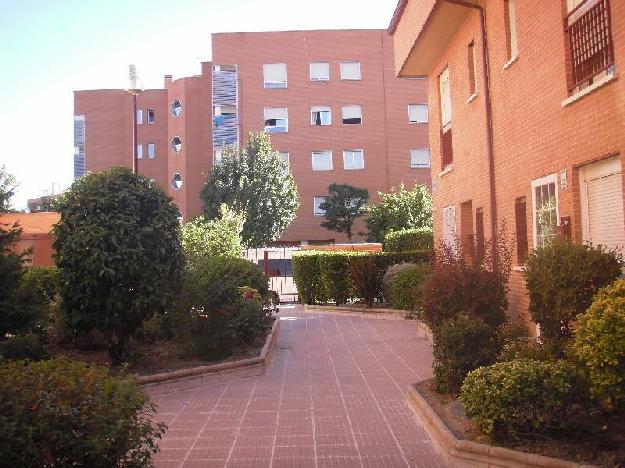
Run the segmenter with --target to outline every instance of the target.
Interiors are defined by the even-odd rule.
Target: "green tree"
[[[10,201],[16,190],[18,185],[16,179],[13,174],[8,173],[4,164],[0,168],[0,212],[6,212],[11,210],[11,205]]]
[[[243,243],[247,247],[260,247],[279,238],[292,221],[299,206],[299,196],[293,179],[288,169],[288,164],[282,160],[280,154],[272,149],[269,135],[263,131],[255,134],[250,133],[247,145],[239,151],[233,146],[224,148],[221,162],[213,167],[201,194],[208,219],[214,219],[220,216],[221,205],[225,203],[236,211],[246,214],[242,234]]]
[[[231,210],[227,205],[222,205],[220,218],[209,221],[205,216],[199,216],[183,226],[181,238],[187,261],[192,266],[197,264],[202,258],[214,256],[228,256],[237,257],[241,255],[242,248],[241,241],[241,233],[245,219],[244,215]]]
[[[398,189],[392,188],[390,193],[379,193],[380,203],[370,205],[368,209],[369,215],[366,221],[368,229],[368,240],[374,242],[383,242],[386,234],[391,231],[396,231],[404,229],[427,227],[432,227],[432,203],[430,193],[425,185],[418,185],[407,191],[402,183]]]
[[[363,216],[369,196],[368,190],[354,187],[347,184],[338,184],[334,183],[329,186],[329,196],[320,205],[320,209],[324,211],[324,216],[326,221],[322,222],[321,226],[329,230],[341,233],[345,233],[350,241],[352,240],[352,226],[356,219]]]
[[[100,329],[107,336],[111,358],[117,363],[123,361],[127,339],[139,325],[154,314],[163,312],[177,299],[184,265],[184,256],[180,240],[179,211],[168,196],[145,177],[132,174],[127,168],[115,167],[103,172],[90,174],[76,181],[65,195],[60,206],[61,219],[54,229],[54,245],[61,287],[60,292],[68,325],[78,332]]]

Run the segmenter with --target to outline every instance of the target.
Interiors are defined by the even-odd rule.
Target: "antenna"
[[[137,89],[137,84],[138,76],[136,66],[135,64],[130,64],[129,67],[129,75],[130,89],[133,90]]]

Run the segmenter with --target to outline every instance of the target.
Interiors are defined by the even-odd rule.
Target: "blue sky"
[[[210,36],[211,32],[352,28],[387,28],[396,4],[395,0],[221,0],[81,0],[0,0],[0,101],[4,110],[0,113],[0,132],[3,142],[0,160],[19,179],[20,187],[13,203],[16,208],[25,208],[26,199],[41,195],[44,190],[65,188],[71,184],[73,167],[73,89],[122,88],[127,86],[128,63],[137,64],[140,86],[161,87],[164,74],[173,74],[175,78],[199,73],[199,61],[210,59]]]

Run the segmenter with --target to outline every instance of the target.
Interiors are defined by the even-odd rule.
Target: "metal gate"
[[[270,289],[278,293],[282,302],[296,302],[299,300],[296,286],[293,280],[292,265],[292,258],[293,252],[299,251],[301,247],[266,247],[266,248],[247,249],[244,254],[245,258],[259,266],[270,277]]]

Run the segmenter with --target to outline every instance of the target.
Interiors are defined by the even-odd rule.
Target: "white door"
[[[623,209],[622,173],[620,157],[616,157],[585,166],[580,169],[580,184],[583,238],[585,242],[591,242],[596,245],[601,244],[609,248],[625,247],[625,226]]]

